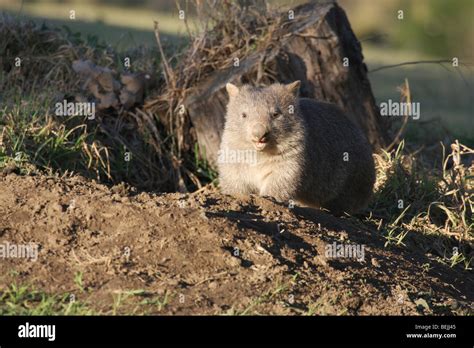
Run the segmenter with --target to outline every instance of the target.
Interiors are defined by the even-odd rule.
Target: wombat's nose
[[[268,133],[267,129],[263,125],[257,124],[252,130],[252,137],[254,141],[259,142],[265,142],[268,135]]]

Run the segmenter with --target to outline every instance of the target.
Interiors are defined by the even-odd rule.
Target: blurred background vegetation
[[[455,57],[468,64],[456,69],[449,65],[432,64],[410,65],[369,73],[376,100],[380,102],[388,99],[399,100],[400,93],[397,87],[403,84],[406,78],[409,82],[413,101],[421,102],[421,122],[439,122],[436,132],[429,127],[408,127],[407,138],[428,137],[440,139],[439,129],[447,130],[469,145],[474,145],[474,106],[472,88],[474,77],[472,66],[474,54],[474,0],[386,0],[382,1],[364,0],[339,0],[338,2],[346,11],[354,31],[362,43],[363,52],[370,71],[381,66],[420,60],[449,60]],[[79,32],[91,41],[105,42],[118,51],[124,51],[139,45],[156,47],[153,25],[154,20],[158,20],[165,44],[185,43],[188,37],[184,22],[178,18],[178,5],[187,12],[188,20],[194,16],[193,7],[184,0],[0,0],[0,10],[16,16],[30,19],[53,26],[66,27],[73,32]],[[304,0],[267,0],[270,6],[286,9],[304,2]],[[398,10],[403,10],[403,21],[398,18]],[[69,18],[71,9],[75,11],[75,20]]]
[[[369,38],[374,44],[399,49],[406,49],[429,55],[456,56],[472,59],[474,52],[474,0],[385,0],[381,1],[365,0],[338,0],[340,4],[347,12],[354,30],[359,38]],[[194,15],[192,6],[185,0],[0,0],[0,9],[27,16],[67,22],[70,26],[91,31],[106,39],[120,38],[125,33],[114,31],[115,27],[126,27],[130,33],[140,34],[133,38],[145,44],[153,40],[151,29],[153,20],[159,19],[163,32],[171,34],[183,33],[184,27],[178,17],[177,2],[190,16]],[[288,8],[304,2],[304,0],[267,0],[272,7]],[[76,21],[72,22],[68,20],[70,9],[76,10]],[[404,21],[399,20],[397,16],[399,9],[404,11]],[[91,28],[80,28],[81,22],[89,22]],[[102,25],[111,26],[110,30],[97,30]]]

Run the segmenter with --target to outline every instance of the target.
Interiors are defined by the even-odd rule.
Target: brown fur
[[[252,153],[252,161],[245,161],[219,157],[218,163],[221,189],[227,194],[258,194],[264,196],[272,196],[278,200],[287,202],[291,200],[313,207],[324,207],[337,214],[345,212],[354,213],[365,208],[371,196],[375,178],[375,172],[371,149],[364,135],[353,123],[346,118],[341,110],[335,105],[304,98],[298,98],[299,80],[288,85],[274,84],[264,88],[257,88],[249,86],[237,87],[228,83],[227,88],[230,98],[227,110],[226,121],[219,154],[226,152]]]

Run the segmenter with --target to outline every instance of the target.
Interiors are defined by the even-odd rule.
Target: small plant
[[[75,299],[73,301],[70,293],[66,293],[60,295],[56,294],[52,295],[44,292],[35,290],[33,287],[25,285],[18,285],[15,283],[0,292],[0,315],[90,315],[96,313],[88,305]]]
[[[440,185],[442,197],[441,202],[431,203],[441,209],[446,213],[446,217],[445,228],[448,233],[452,231],[457,232],[460,238],[469,239],[474,238],[474,222],[472,217],[474,204],[474,165],[471,163],[467,168],[462,161],[462,156],[470,155],[474,156],[474,150],[460,143],[456,140],[451,146],[451,152],[447,157],[445,154],[445,148],[443,144],[443,159],[444,157],[442,179]],[[451,169],[448,169],[448,163],[452,163]]]
[[[76,285],[81,292],[83,292],[85,291],[83,283],[83,273],[81,272],[76,272],[74,279],[74,281]]]
[[[149,299],[145,299],[140,302],[140,305],[150,305],[154,307],[159,312],[161,312],[169,303],[170,298],[170,294],[166,291],[164,295],[162,296],[155,296]]]
[[[202,176],[208,181],[213,181],[217,178],[218,174],[217,173],[210,165],[206,159],[205,150],[201,151],[200,150],[199,146],[196,142],[194,150],[195,158],[194,166],[195,165],[196,172]]]

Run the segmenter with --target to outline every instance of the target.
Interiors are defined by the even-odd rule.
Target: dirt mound
[[[448,314],[472,312],[474,281],[469,273],[434,262],[421,253],[394,248],[384,248],[384,240],[375,228],[371,229],[353,219],[337,218],[325,213],[297,207],[292,209],[262,197],[231,197],[223,195],[211,187],[193,194],[162,194],[138,193],[121,185],[110,188],[79,177],[64,178],[41,176],[19,176],[11,172],[0,177],[0,243],[21,244],[36,243],[40,246],[37,260],[9,257],[0,260],[0,286],[3,292],[13,283],[32,284],[36,289],[55,294],[71,293],[100,313],[231,314],[413,314],[421,313]],[[329,257],[327,248],[341,245],[363,246],[364,253],[354,257]]]

